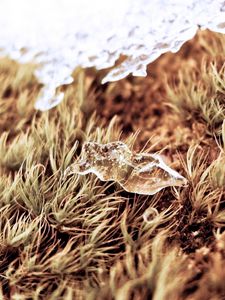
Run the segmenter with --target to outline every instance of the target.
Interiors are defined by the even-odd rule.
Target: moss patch
[[[191,41],[185,44],[178,54],[166,54],[149,66],[149,75],[145,78],[127,78],[116,83],[100,84],[100,80],[103,75],[92,70],[75,70],[74,83],[64,87],[65,98],[62,104],[48,112],[42,113],[33,110],[33,104],[41,87],[32,75],[33,67],[29,65],[21,66],[8,60],[1,60],[0,85],[0,298],[17,299],[85,299],[90,300],[167,299],[223,299],[225,295],[224,281],[225,275],[225,236],[223,232],[225,221],[224,193],[225,175],[225,78],[224,74],[225,38],[221,35],[207,31],[201,32]],[[189,180],[189,186],[181,189],[166,189],[153,196],[146,197],[127,193],[114,183],[103,183],[93,175],[83,176],[75,175],[66,179],[61,174],[79,155],[84,141],[109,142],[121,139],[136,150],[160,152],[169,164]],[[143,217],[146,210],[156,212],[148,222]]]

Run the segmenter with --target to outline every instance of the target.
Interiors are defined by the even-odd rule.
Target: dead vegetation
[[[131,78],[100,86],[100,75],[90,70],[77,70],[74,74],[74,83],[65,88],[65,100],[56,108],[44,113],[34,111],[33,104],[40,88],[32,74],[32,66],[19,66],[8,60],[1,60],[0,71],[0,282],[0,299],[49,299],[128,300],[132,299],[179,300],[225,299],[224,281],[225,277],[225,237],[224,233],[225,219],[225,165],[225,79],[224,74],[225,36],[202,31],[194,40],[186,44],[177,55],[167,53],[149,67],[150,75],[146,78]],[[121,139],[135,149],[149,151],[160,151],[172,166],[188,179],[189,187],[166,189],[153,196],[140,196],[122,191],[120,187],[112,183],[103,183],[93,175],[82,176],[76,175],[65,179],[61,174],[79,155],[84,141],[109,142]]]

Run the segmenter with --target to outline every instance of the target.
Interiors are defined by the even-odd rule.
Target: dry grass
[[[164,55],[151,66],[151,75],[144,79],[131,78],[102,86],[99,82],[102,75],[91,70],[77,70],[74,74],[74,83],[65,88],[65,101],[56,108],[46,113],[34,112],[33,104],[40,88],[32,74],[33,66],[19,66],[8,60],[1,60],[0,80],[0,299],[34,299],[141,300],[145,299],[164,300],[180,300],[224,299],[225,257],[225,237],[223,232],[225,225],[225,166],[225,79],[224,75],[225,37],[203,31],[192,41],[186,44],[177,55],[172,54]],[[75,175],[65,179],[62,175],[65,169],[79,156],[82,144],[86,141],[109,142],[121,139],[136,150],[161,151],[171,165],[189,179],[189,187],[167,189],[149,197],[129,194],[113,183],[103,183],[93,175],[83,176]]]

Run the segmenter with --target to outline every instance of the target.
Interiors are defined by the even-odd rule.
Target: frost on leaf
[[[80,159],[65,170],[65,177],[73,173],[83,175],[90,173],[94,173],[101,181],[113,181],[119,183],[123,189],[128,192],[149,195],[153,195],[165,187],[174,186],[183,186],[187,184],[187,180],[177,172],[166,165],[160,156],[156,154],[140,153],[131,152],[127,145],[122,142],[119,141],[106,144],[101,144],[93,142],[88,142],[83,145]]]
[[[130,74],[137,76],[146,76],[146,66],[157,58],[163,53],[170,51],[175,52],[179,50],[183,43],[192,38],[199,28],[225,33],[225,4],[224,0],[132,0],[46,0],[31,1],[27,0],[0,0],[0,54],[16,60],[21,63],[31,62],[37,64],[36,77],[44,86],[36,105],[36,109],[47,110],[61,102],[64,94],[54,94],[57,88],[73,81],[71,74],[76,67],[94,67],[98,69],[113,67],[121,54],[126,58],[122,63],[111,70],[103,80],[103,82],[120,80]]]

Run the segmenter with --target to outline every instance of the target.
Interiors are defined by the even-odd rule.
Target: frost
[[[122,142],[119,141],[106,144],[102,144],[91,142],[86,142],[83,146],[81,154],[81,158],[65,170],[65,177],[73,173],[83,175],[93,173],[102,181],[113,181],[119,183],[123,189],[128,192],[149,195],[153,195],[165,187],[174,186],[183,186],[187,184],[187,180],[177,172],[166,165],[160,156],[156,154],[140,153],[135,153],[130,150],[127,145]]]
[[[63,100],[63,94],[56,95],[56,88],[73,81],[71,75],[74,69],[78,66],[102,69],[114,66],[117,59],[123,54],[126,58],[120,65],[112,69],[103,80],[103,82],[119,80],[131,73],[136,76],[146,76],[146,65],[153,61],[163,53],[169,51],[177,52],[182,44],[194,36],[199,27],[203,29],[208,28],[214,31],[225,33],[225,2],[220,0],[128,0],[20,0],[0,0],[0,55],[8,56],[22,63],[31,62],[37,64],[36,77],[44,86],[36,105],[37,109],[46,110],[55,106]]]

